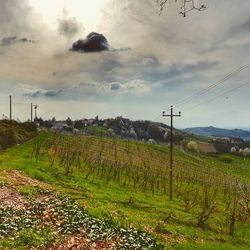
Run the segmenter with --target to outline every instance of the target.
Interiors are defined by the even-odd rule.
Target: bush
[[[36,126],[34,123],[30,123],[26,122],[27,123],[18,123],[15,121],[4,120],[0,121],[0,143],[1,149],[4,149],[10,146],[12,146],[19,143],[22,143],[34,136],[36,133]]]
[[[191,142],[188,142],[187,147],[187,149],[193,152],[197,152],[198,148],[198,146],[197,142],[193,141],[189,141]]]
[[[14,130],[10,128],[4,128],[0,130],[0,144],[2,148],[7,148],[9,146],[15,145],[17,142],[17,138],[16,134]]]
[[[223,155],[219,157],[220,161],[224,162],[225,163],[232,163],[233,161],[233,160],[230,156],[224,155]]]
[[[35,123],[31,122],[25,122],[22,124],[25,129],[32,132],[36,133],[37,131],[37,127]]]

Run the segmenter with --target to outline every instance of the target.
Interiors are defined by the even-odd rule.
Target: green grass
[[[83,174],[76,169],[68,176],[64,176],[64,170],[58,166],[56,167],[50,167],[46,158],[42,157],[37,161],[31,158],[35,138],[23,145],[10,148],[0,155],[0,170],[16,169],[24,171],[30,177],[52,184],[54,188],[73,198],[87,209],[90,214],[106,220],[111,220],[115,223],[123,226],[136,228],[146,230],[155,236],[158,240],[166,245],[166,249],[195,249],[199,250],[203,249],[207,250],[220,249],[250,249],[250,226],[238,223],[236,226],[236,234],[234,239],[231,239],[223,227],[224,219],[216,213],[208,222],[208,227],[202,230],[196,226],[196,217],[194,212],[185,212],[183,202],[175,197],[170,203],[168,196],[157,193],[153,196],[150,192],[135,191],[132,187],[124,187],[112,181],[107,182],[92,176],[86,180]],[[231,163],[223,163],[218,155],[205,155],[193,154],[176,149],[175,152],[175,159],[180,160],[187,164],[196,164],[201,167],[204,166],[239,176],[249,181],[250,179],[250,159],[245,159],[235,156],[229,156],[233,159]],[[166,153],[166,145],[146,145],[142,144],[142,147]],[[24,188],[21,192],[31,197],[33,191],[28,188]],[[39,134],[41,140],[46,139],[48,134]],[[121,139],[120,143],[125,143]]]
[[[38,193],[38,192],[37,188],[30,186],[23,186],[17,189],[19,190],[17,190],[21,195],[32,198],[34,196]]]
[[[24,250],[28,248],[29,247],[45,247],[52,243],[54,241],[54,237],[52,233],[49,228],[45,228],[35,232],[31,229],[24,229],[18,232],[17,239],[16,241],[6,239],[1,241],[0,242],[0,249],[6,249],[12,250],[10,249]]]
[[[99,136],[103,136],[107,135],[107,130],[109,130],[105,127],[97,126],[95,126],[91,125],[93,126],[88,126],[83,130],[88,134]]]

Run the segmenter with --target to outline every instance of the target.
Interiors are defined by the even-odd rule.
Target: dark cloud
[[[8,36],[10,37],[6,37],[2,38],[1,42],[1,46],[6,46],[18,43],[35,43],[36,41],[30,39],[24,38],[19,38],[16,36]]]
[[[72,46],[71,51],[82,52],[99,52],[109,50],[109,47],[108,42],[105,36],[101,34],[95,32],[91,32],[86,38],[87,39],[81,40],[81,39],[75,42]]]
[[[36,89],[32,89],[34,90],[30,90],[27,92],[22,94],[25,96],[32,97],[30,98],[45,97],[55,97],[59,96],[62,90],[61,89],[57,90],[52,90]]]
[[[121,84],[119,83],[111,83],[110,88],[111,90],[116,91],[120,89],[121,88]]]
[[[59,27],[58,27],[60,34],[66,37],[71,37],[77,34],[81,31],[82,27],[81,24],[78,23],[76,18],[72,17],[65,17],[63,18],[58,20],[59,24]]]
[[[49,97],[53,97],[58,96],[61,92],[61,90],[49,90],[43,94],[45,95],[43,96]]]

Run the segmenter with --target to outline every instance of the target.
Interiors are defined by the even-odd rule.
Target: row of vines
[[[75,171],[79,171],[83,175],[85,179],[91,178],[93,179],[98,178],[108,182],[113,181],[125,187],[132,188],[136,191],[151,192],[153,196],[155,193],[165,195],[168,193],[168,186],[169,166],[167,162],[167,147],[162,147],[155,145],[146,145],[140,142],[116,140],[86,136],[74,136],[54,134],[44,141],[38,139],[34,145],[32,155],[37,161],[41,157],[47,157],[50,167],[63,169],[65,175],[71,174]],[[221,214],[225,219],[225,226],[227,232],[234,237],[236,222],[249,223],[250,213],[250,188],[247,181],[233,176],[217,169],[195,162],[177,156],[174,165],[174,192],[176,197],[182,201],[184,208],[186,212],[195,211],[197,224],[200,227],[204,227],[209,219],[215,214]]]

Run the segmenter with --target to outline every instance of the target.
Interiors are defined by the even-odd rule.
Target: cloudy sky
[[[246,64],[250,61],[250,0],[197,0],[197,4],[204,3],[208,10],[200,12],[196,11],[189,12],[185,19],[179,13],[180,4],[170,0],[161,14],[155,0],[4,0],[0,0],[0,113],[8,115],[8,98],[11,93],[13,100],[13,117],[24,120],[29,118],[30,103],[38,104],[39,117],[50,118],[54,116],[58,119],[70,118],[75,119],[86,117],[115,117],[119,115],[133,119],[147,119],[169,123],[161,116],[161,112],[168,109],[171,104],[185,103],[175,107],[176,111],[182,111],[182,117],[175,120],[176,127],[185,127],[211,125],[222,127],[250,127],[250,84],[242,85],[250,80],[250,65]],[[236,71],[230,78],[206,93],[195,98],[187,98],[201,92],[209,86],[217,83],[232,71]],[[247,65],[244,69],[237,71],[242,65]]]

